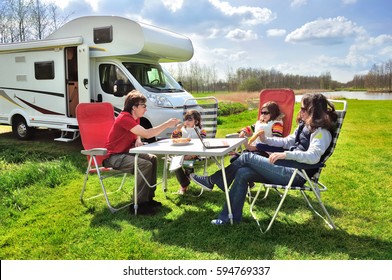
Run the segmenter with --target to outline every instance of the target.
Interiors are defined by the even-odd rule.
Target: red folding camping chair
[[[83,195],[86,189],[87,179],[88,181],[89,174],[97,173],[98,177],[103,193],[87,198],[87,200],[98,197],[103,195],[110,210],[113,213],[121,209],[128,207],[131,203],[128,203],[118,208],[113,207],[110,202],[108,195],[121,190],[124,184],[127,174],[120,171],[115,171],[110,168],[105,168],[102,166],[102,162],[107,156],[107,151],[105,147],[105,143],[110,130],[115,120],[113,107],[111,103],[104,102],[102,103],[81,103],[77,105],[76,112],[81,139],[84,150],[81,151],[82,154],[87,156],[88,162],[88,166],[85,175],[84,182],[80,198],[81,202],[84,203]],[[107,192],[104,182],[104,179],[119,175],[123,176],[120,186],[115,192]]]
[[[265,103],[269,101],[275,101],[279,106],[280,112],[284,114],[283,120],[283,138],[289,135],[291,131],[292,125],[292,120],[294,111],[295,97],[293,90],[289,89],[265,89],[260,92],[259,110],[258,115],[259,119],[261,111],[261,106]]]
[[[295,99],[295,95],[292,89],[282,89],[265,89],[260,92],[259,98],[258,113],[257,120],[260,118],[261,106],[268,101],[272,101],[276,102],[279,106],[280,112],[284,114],[283,120],[283,137],[288,136],[290,133],[292,126],[292,121],[294,109]],[[238,137],[238,133],[233,133],[235,134],[230,134],[226,135],[227,138]]]

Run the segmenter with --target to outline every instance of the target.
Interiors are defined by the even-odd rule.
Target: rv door
[[[86,45],[81,45],[77,47],[78,53],[77,57],[78,61],[78,73],[79,95],[79,102],[82,103],[89,103],[91,99],[90,94],[91,81],[90,80],[90,64],[89,47]]]

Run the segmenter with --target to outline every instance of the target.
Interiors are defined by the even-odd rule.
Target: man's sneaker
[[[207,176],[199,176],[193,173],[190,175],[191,180],[200,186],[205,190],[208,191],[212,191],[214,185],[211,182],[210,184],[209,177]]]
[[[211,224],[214,225],[224,225],[225,223],[223,220],[219,219],[215,219],[211,221]]]

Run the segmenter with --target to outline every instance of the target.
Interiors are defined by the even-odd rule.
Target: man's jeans
[[[157,156],[150,154],[140,154],[138,158],[138,167],[145,177],[151,186],[155,185],[157,181]],[[135,155],[133,154],[125,153],[123,154],[114,154],[109,157],[106,161],[107,167],[112,167],[117,170],[120,170],[127,173],[134,174],[134,167]],[[138,178],[137,187],[138,191],[137,195],[138,199],[138,203],[146,202],[152,200],[155,195],[155,186],[151,188],[147,185],[143,178],[139,174]]]

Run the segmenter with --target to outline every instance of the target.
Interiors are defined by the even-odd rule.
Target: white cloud
[[[372,55],[369,56],[369,55],[357,53],[354,48],[350,48],[349,52],[344,59],[341,60],[344,61],[345,65],[348,66],[353,67],[360,66],[364,67],[369,64],[369,61],[372,60],[371,57]]]
[[[366,32],[362,27],[358,27],[354,22],[350,21],[344,17],[340,16],[335,18],[321,19],[307,23],[300,28],[295,30],[286,36],[285,42],[300,43],[323,44],[339,44],[344,42],[347,38],[358,37],[363,36]]]
[[[215,60],[218,61],[222,62],[223,61],[241,61],[247,57],[248,55],[249,54],[245,51],[241,51],[233,52],[234,51],[230,49],[220,48],[215,48],[209,51],[210,53],[214,54]]]
[[[213,39],[218,37],[220,32],[221,32],[221,30],[216,28],[212,28],[208,30],[210,34],[206,36],[208,37],[206,38]]]
[[[392,35],[383,34],[376,37],[370,37],[365,39],[367,40],[362,40],[351,46],[347,55],[345,59],[347,64],[354,66],[359,65],[365,66],[367,64],[371,64],[380,59],[379,56],[384,57],[392,55]]]
[[[307,4],[307,0],[292,0],[290,5],[292,6],[290,7],[299,7],[303,6]]]
[[[227,38],[238,41],[242,41],[255,40],[258,38],[257,34],[256,34],[251,30],[243,30],[238,28],[230,31],[229,31],[225,38]]]
[[[265,32],[267,32],[267,36],[270,37],[277,37],[284,36],[286,34],[286,30],[284,29],[270,29]]]
[[[169,9],[173,13],[182,8],[183,2],[183,0],[162,0],[163,5]]]
[[[43,3],[53,3],[61,9],[63,10],[65,8],[70,4],[68,3],[72,0],[43,0]]]
[[[49,3],[53,3],[61,9],[63,10],[69,6],[70,2],[74,2],[76,0],[43,0],[43,2]],[[101,0],[82,0],[87,3],[88,3],[94,12],[97,12],[99,9],[99,7]]]
[[[368,42],[369,44],[374,46],[378,46],[386,44],[392,44],[392,35],[383,34],[376,37],[373,37],[369,38]]]
[[[83,0],[89,4],[94,12],[97,12],[99,9],[100,0]]]
[[[392,57],[392,46],[388,45],[390,46],[388,46],[381,48],[381,51],[380,49],[379,54],[383,56],[387,56]]]
[[[246,17],[241,21],[245,24],[252,25],[265,24],[270,22],[275,19],[276,19],[276,15],[270,10],[266,8],[255,7],[245,6],[239,6],[237,7],[231,6],[229,2],[217,0],[209,0],[210,3],[224,14],[230,16],[238,15]]]
[[[229,59],[229,60],[234,61],[242,61],[248,57],[248,53],[245,51],[239,51],[237,52],[230,52]]]

